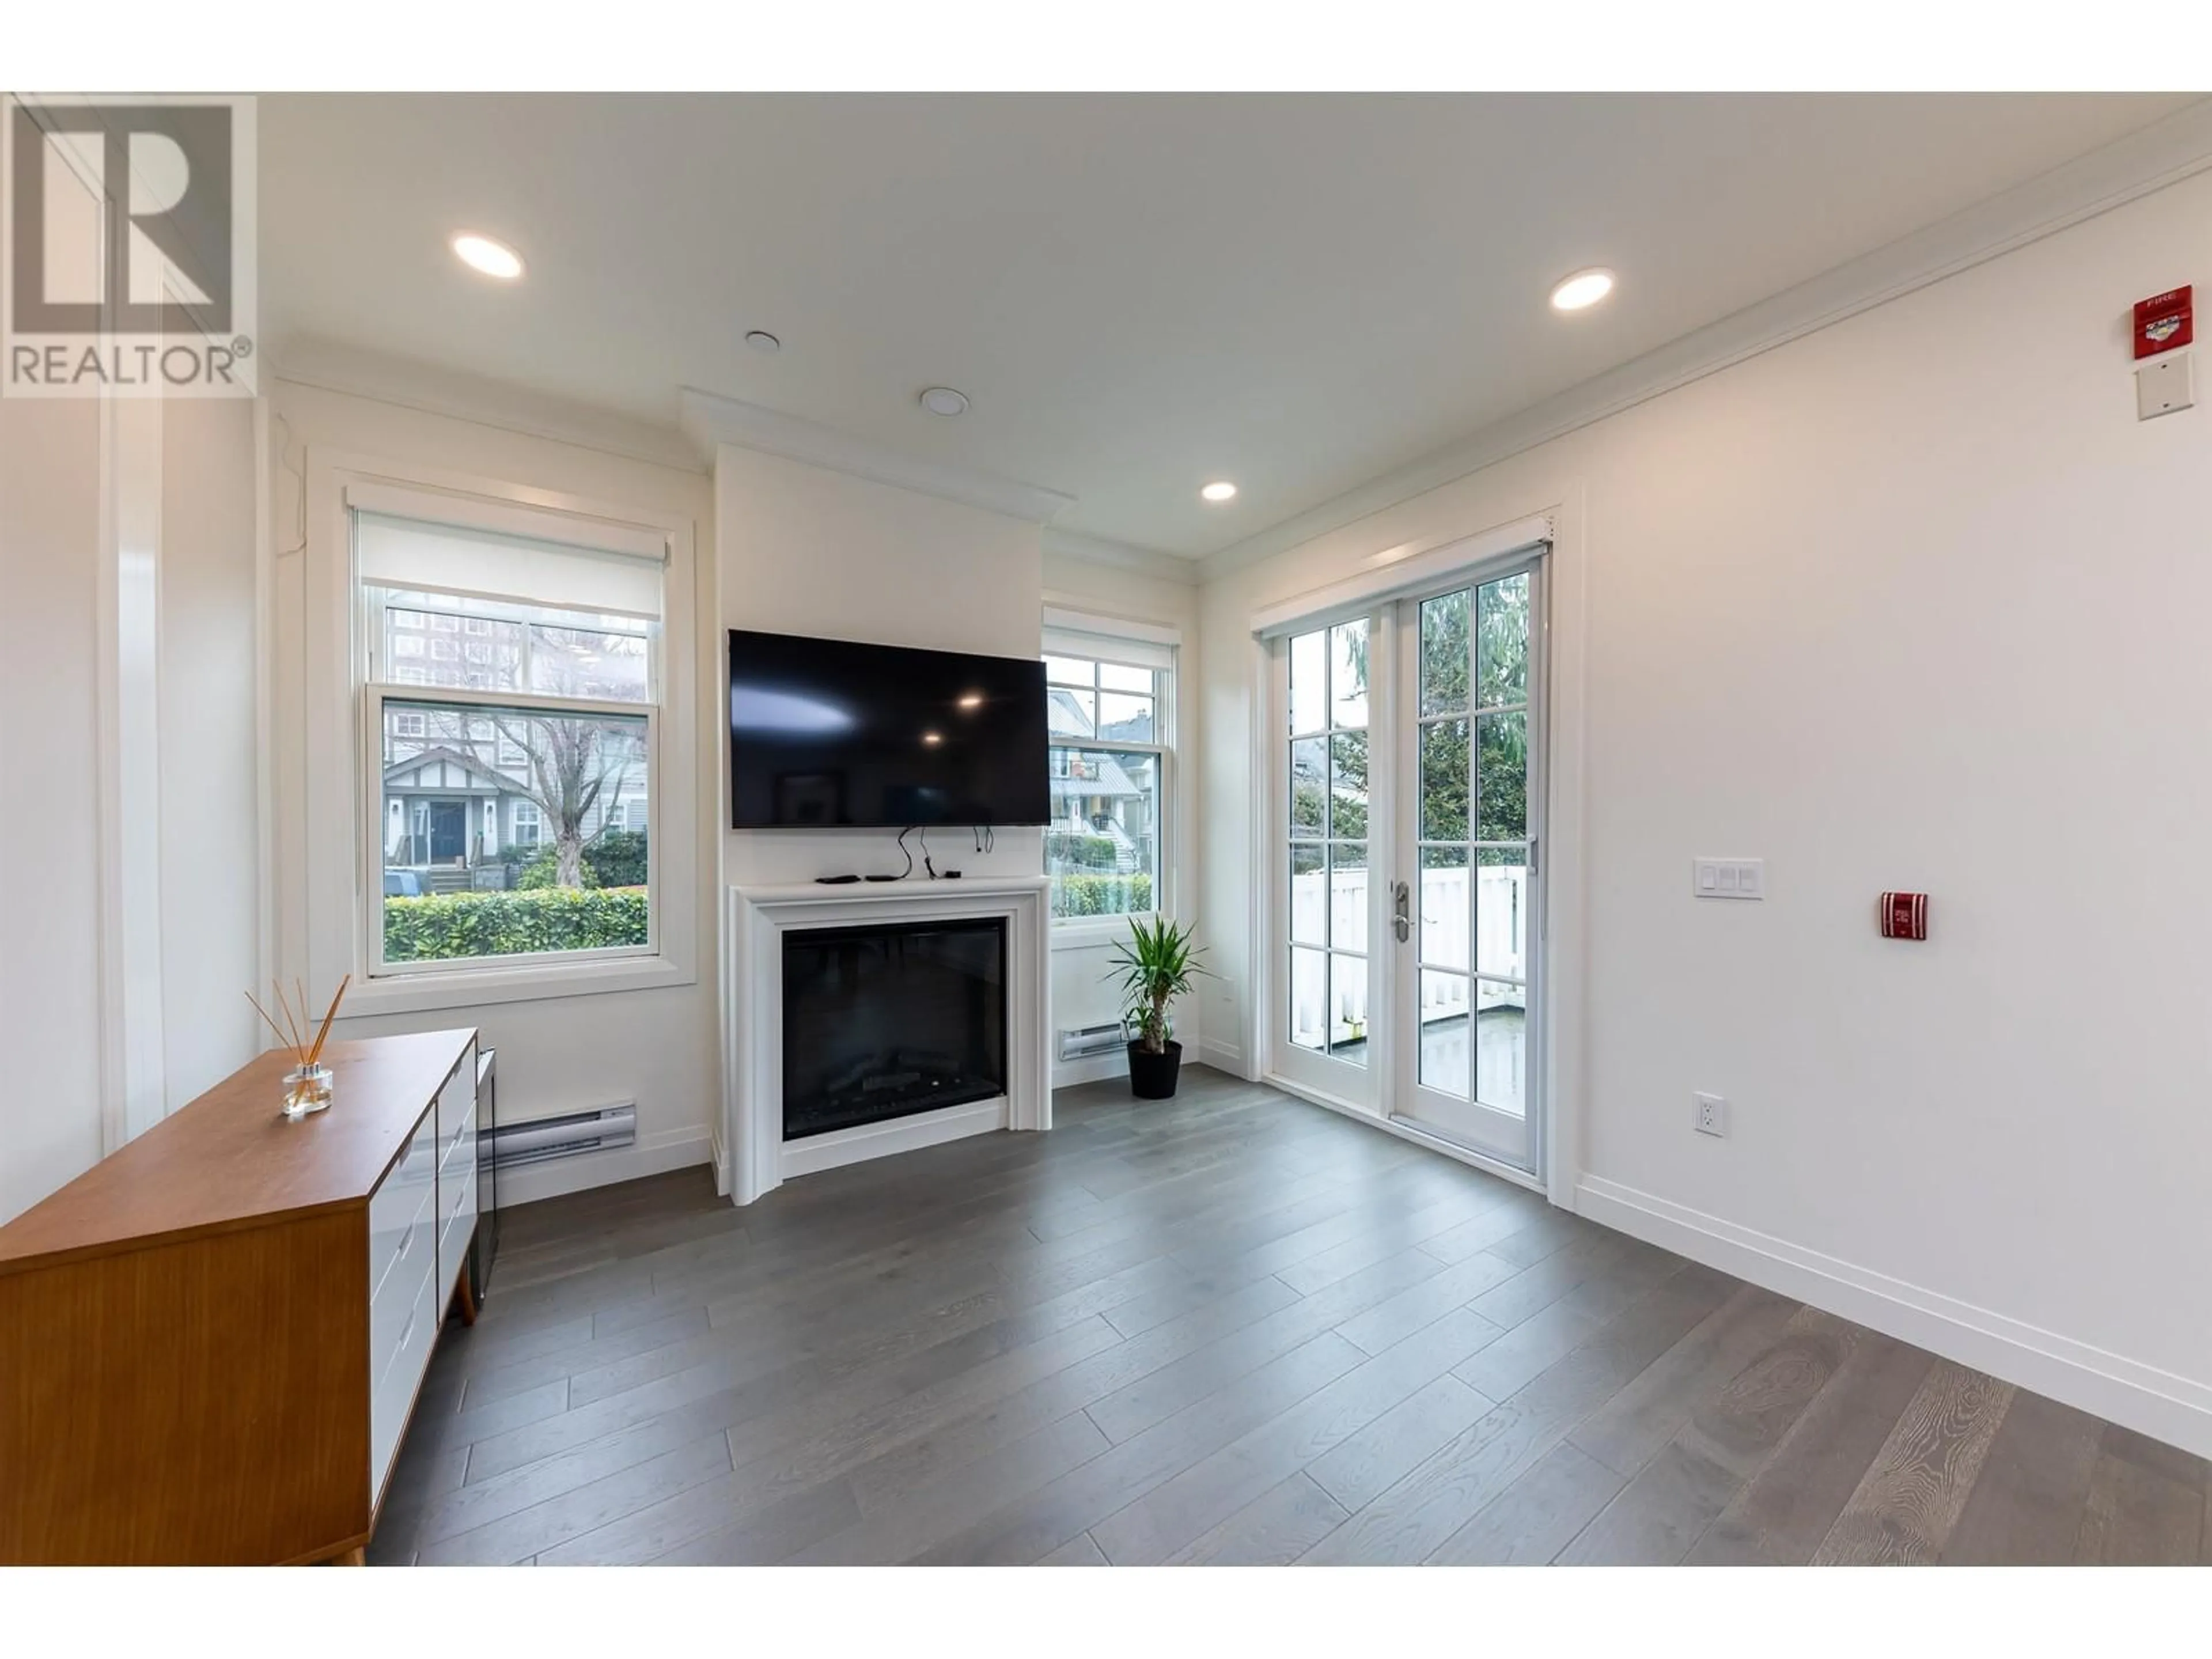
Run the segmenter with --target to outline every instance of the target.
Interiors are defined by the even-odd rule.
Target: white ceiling
[[[288,351],[322,340],[410,359],[672,425],[685,385],[771,407],[922,458],[1071,493],[1060,528],[1193,557],[1234,543],[1647,351],[2149,124],[2191,100],[2166,96],[823,96],[289,95],[263,100],[260,150],[263,331],[281,373]],[[507,239],[530,261],[525,282],[501,288],[459,267],[446,240],[464,227]],[[1592,263],[1620,271],[1614,298],[1572,319],[1547,310],[1552,282]],[[916,394],[936,383],[965,391],[973,408],[956,421],[923,413]],[[1227,508],[1201,505],[1198,485],[1220,477],[1243,486]],[[775,356],[742,343],[750,328],[781,337]]]

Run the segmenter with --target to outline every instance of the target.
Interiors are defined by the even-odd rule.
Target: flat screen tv
[[[728,640],[732,824],[738,828],[800,828],[1040,825],[1049,817],[1044,670],[1042,662],[732,629]]]

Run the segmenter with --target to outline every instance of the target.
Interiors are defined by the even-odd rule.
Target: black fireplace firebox
[[[1003,918],[786,931],[782,937],[782,1051],[784,1136],[790,1140],[995,1097],[1007,1092],[1006,935]]]

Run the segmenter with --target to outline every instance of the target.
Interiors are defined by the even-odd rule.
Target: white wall
[[[1170,909],[1179,920],[1195,921],[1200,733],[1198,591],[1194,584],[1048,551],[1042,562],[1045,604],[1097,617],[1175,629],[1179,635],[1175,761],[1170,807]],[[1111,945],[1096,927],[1057,940],[1053,960],[1054,1024],[1058,1030],[1079,1029],[1117,1020],[1123,1011],[1120,994],[1113,981]],[[1204,1059],[1203,1011],[1206,992],[1202,988],[1174,1012],[1176,1033],[1191,1062]],[[1054,1085],[1127,1073],[1126,1054],[1118,1052],[1054,1067]]]
[[[2204,1177],[2212,1166],[2212,860],[2201,855],[2211,820],[2212,409],[2137,422],[2126,340],[2129,302],[2212,270],[2212,179],[2199,177],[1337,531],[1206,588],[1201,915],[1223,965],[1249,983],[1253,609],[1347,576],[1382,549],[1438,543],[1563,504],[1583,598],[1553,619],[1583,712],[1583,1030],[1578,1204],[1595,1214],[2205,1452],[2212,1452],[2212,1299]],[[1769,896],[1759,905],[1692,900],[1693,854],[1764,857]],[[1873,902],[1887,887],[1930,891],[1932,939],[1918,945],[1876,937]],[[1728,1139],[1691,1133],[1692,1089],[1730,1097]]]
[[[254,410],[250,402],[185,399],[124,405],[129,437],[102,447],[108,412],[91,400],[0,404],[0,861],[9,895],[0,927],[0,1047],[9,1055],[9,1083],[0,1093],[0,1221],[21,1212],[237,1067],[256,1048],[242,991],[257,975]],[[109,858],[128,867],[128,878],[103,879]]]
[[[714,467],[723,627],[1033,659],[1038,653],[1042,603],[1037,524],[737,446],[721,445]],[[726,880],[735,884],[804,882],[825,874],[902,869],[891,830],[727,830]],[[968,874],[1034,875],[1041,869],[1041,834],[1033,829],[1000,831],[993,854],[976,854],[964,831],[945,831],[932,842],[933,851]],[[726,684],[726,642],[719,638],[702,677],[719,688]],[[713,790],[715,823],[728,823],[726,771]],[[726,750],[727,714],[714,714]]]
[[[320,519],[302,517],[299,494],[307,453],[321,451],[428,467],[690,518],[699,552],[696,593],[668,592],[669,630],[692,629],[702,705],[719,704],[719,635],[713,623],[713,491],[706,476],[482,423],[281,380],[274,385],[275,433],[287,453],[273,474],[277,558],[275,575],[278,939],[284,973],[293,973],[307,955],[302,652],[304,561],[343,559]],[[635,1101],[637,1109],[637,1146],[520,1173],[502,1194],[521,1199],[572,1184],[595,1184],[709,1159],[709,1121],[719,1108],[719,1016],[714,963],[715,818],[708,810],[724,720],[701,717],[690,753],[665,752],[661,763],[696,769],[697,977],[689,984],[341,1019],[338,1033],[349,1037],[473,1024],[499,1053],[501,1119],[507,1122]],[[684,828],[668,817],[656,823],[663,836]]]
[[[255,443],[252,404],[243,400],[199,400],[164,405],[161,562],[160,842],[164,1083],[169,1110],[185,1105],[259,1050],[258,1021],[240,993],[258,977]]]
[[[9,1055],[7,1084],[0,1089],[0,1221],[10,1218],[88,1167],[100,1156],[98,770],[95,684],[100,479],[99,407],[92,402],[0,400],[0,866],[8,895],[0,910],[0,1049]]]

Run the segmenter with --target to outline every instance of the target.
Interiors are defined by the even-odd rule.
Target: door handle
[[[1401,880],[1392,884],[1393,909],[1392,925],[1397,939],[1401,943],[1407,941],[1411,932],[1410,912],[1410,888],[1408,883]]]

